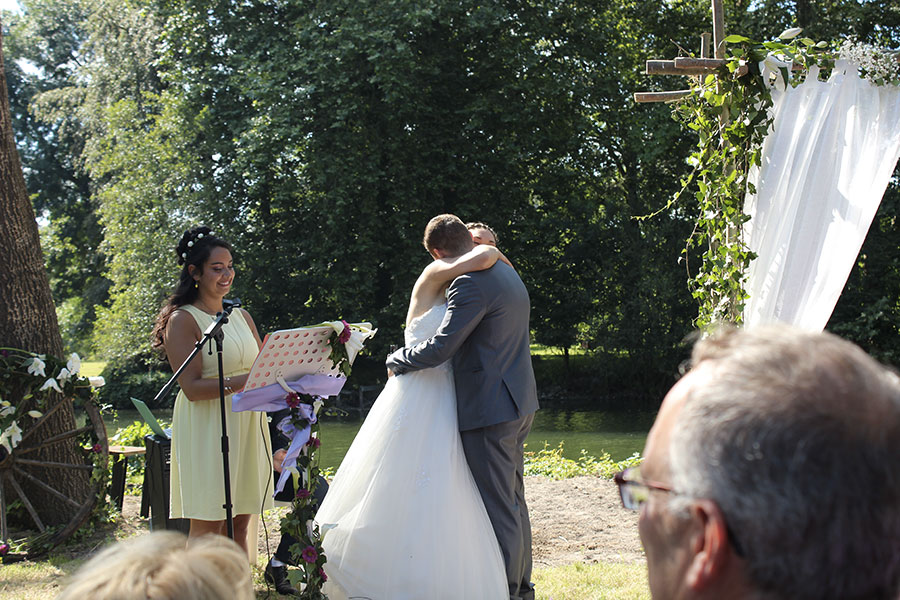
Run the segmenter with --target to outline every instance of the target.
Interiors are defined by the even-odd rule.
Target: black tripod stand
[[[233,308],[240,306],[240,300],[223,300],[223,310],[216,315],[216,319],[203,333],[203,337],[196,343],[192,352],[156,396],[154,400],[154,406],[167,395],[176,382],[178,378],[207,342],[210,342],[209,354],[212,355],[212,340],[215,340],[218,368],[218,377],[222,434],[221,441],[222,450],[225,500],[223,507],[226,513],[226,525],[228,538],[234,539],[234,531],[230,480],[229,457],[229,447],[227,431],[225,397],[223,361],[223,345],[224,333],[221,328],[227,322]]]

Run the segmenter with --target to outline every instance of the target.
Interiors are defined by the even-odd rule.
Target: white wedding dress
[[[509,595],[504,566],[496,537],[467,464],[459,436],[455,393],[451,365],[447,364],[390,378],[348,451],[315,518],[324,534],[323,545],[328,560],[324,567],[329,579],[323,590],[331,600],[364,598],[374,600],[429,599],[505,600]],[[446,304],[438,304],[409,324],[405,334],[407,347],[427,339],[436,332],[446,311]]]

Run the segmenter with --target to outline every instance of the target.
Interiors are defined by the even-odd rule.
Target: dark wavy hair
[[[220,247],[231,250],[231,245],[226,241],[215,236],[214,232],[207,226],[199,226],[192,229],[185,231],[176,248],[177,260],[182,269],[174,291],[164,303],[157,317],[152,334],[152,348],[165,357],[164,336],[167,324],[172,314],[177,308],[191,303],[195,301],[199,293],[189,267],[194,266],[199,273],[203,273],[203,267],[209,258],[213,248]]]
[[[499,244],[499,238],[496,233],[491,227],[486,224],[482,222],[470,222],[466,224],[466,229],[470,231],[474,229],[481,229],[490,232],[493,236],[496,244]]]

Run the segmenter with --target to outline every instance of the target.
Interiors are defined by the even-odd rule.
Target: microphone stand
[[[228,538],[234,539],[233,513],[230,479],[229,456],[224,385],[223,350],[224,333],[221,328],[227,322],[233,308],[241,305],[239,300],[223,300],[223,311],[217,313],[215,321],[203,332],[203,337],[196,343],[191,353],[156,396],[154,400],[154,405],[158,404],[169,392],[176,382],[178,378],[207,342],[210,342],[209,355],[213,354],[211,341],[215,339],[217,356],[221,425],[222,430],[221,445],[223,461],[224,491],[225,500],[223,507],[226,513],[226,525]]]

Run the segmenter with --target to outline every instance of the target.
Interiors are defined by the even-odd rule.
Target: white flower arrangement
[[[861,76],[877,85],[900,85],[900,62],[898,62],[896,53],[848,38],[842,42],[839,48],[838,55],[840,59],[847,60],[859,66]]]
[[[19,388],[17,393],[24,393],[23,400],[29,400],[36,403],[35,408],[42,408],[48,394],[55,392],[82,401],[91,400],[93,393],[87,380],[77,375],[81,368],[81,360],[77,353],[70,354],[65,365],[57,358],[43,354],[37,354],[12,348],[0,348],[0,372],[5,376],[0,381],[0,445],[9,453],[22,441],[22,427],[31,427],[28,418],[36,420],[43,416],[43,411],[34,409],[19,411],[10,401],[4,398],[9,392],[6,385],[15,382],[24,387],[24,392]],[[55,377],[47,377],[47,370],[58,373]],[[25,419],[20,426],[19,421]]]

